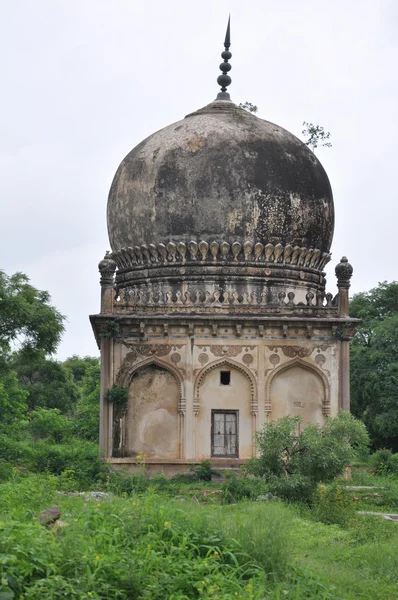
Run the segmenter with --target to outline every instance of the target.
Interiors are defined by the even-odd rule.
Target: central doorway
[[[211,449],[212,457],[228,457],[239,458],[238,437],[238,423],[239,411],[217,410],[212,410],[211,444]]]

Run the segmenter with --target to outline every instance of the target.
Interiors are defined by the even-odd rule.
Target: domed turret
[[[128,247],[196,241],[241,242],[281,244],[317,249],[322,253],[329,252],[332,239],[334,223],[333,199],[330,184],[325,171],[313,152],[302,142],[283,128],[258,118],[229,101],[219,100],[152,135],[131,151],[119,166],[110,191],[108,207],[108,226],[111,245],[114,252]]]
[[[166,285],[166,293],[194,293],[199,297],[217,292],[223,297],[224,292],[259,296],[266,295],[268,303],[277,301],[282,286],[288,286],[303,302],[308,294],[324,294],[323,268],[329,259],[334,226],[334,212],[332,192],[326,172],[312,151],[301,141],[283,128],[259,118],[233,103],[226,90],[230,83],[230,29],[228,25],[220,69],[223,73],[218,78],[221,90],[214,102],[150,136],[131,151],[121,163],[111,187],[108,203],[108,228],[113,257],[118,267],[116,282],[118,288],[145,285],[147,290],[139,292],[146,297],[153,292],[153,285]]]

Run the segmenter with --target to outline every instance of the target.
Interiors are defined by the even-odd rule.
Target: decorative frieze
[[[295,312],[306,313],[305,309],[312,311],[319,309],[324,313],[326,308],[330,313],[338,311],[333,303],[331,294],[319,294],[315,297],[313,293],[306,293],[306,302],[295,302],[295,292],[279,292],[276,301],[269,300],[269,290],[264,287],[260,293],[256,290],[242,292],[218,289],[213,291],[196,288],[190,288],[185,285],[176,291],[170,289],[165,291],[162,284],[154,286],[148,285],[124,288],[118,292],[114,304],[115,312],[124,312],[128,311],[139,312],[144,309],[153,312],[160,309],[164,312],[253,312],[257,313],[270,312]],[[213,330],[213,335],[217,336],[217,330]]]
[[[116,262],[119,270],[134,269],[138,267],[169,263],[172,264],[179,263],[183,265],[187,263],[225,263],[232,262],[278,264],[313,269],[322,271],[331,258],[329,253],[323,253],[318,249],[287,245],[256,242],[249,240],[243,243],[236,241],[230,244],[226,241],[210,241],[202,240],[198,242],[193,240],[187,243],[181,241],[175,243],[171,241],[166,244],[160,243],[156,244],[152,243],[132,247],[124,248],[110,255]]]

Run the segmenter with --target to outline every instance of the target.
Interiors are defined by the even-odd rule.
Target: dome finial
[[[229,100],[231,95],[226,91],[228,86],[230,85],[232,81],[230,76],[228,74],[232,67],[228,61],[232,56],[231,52],[229,50],[231,44],[230,39],[230,16],[229,16],[226,34],[224,43],[225,49],[221,54],[221,56],[224,60],[224,62],[220,64],[220,69],[223,73],[217,79],[218,84],[221,86],[221,92],[219,92],[217,96],[217,100]]]

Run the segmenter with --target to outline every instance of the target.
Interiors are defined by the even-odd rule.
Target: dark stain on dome
[[[161,243],[206,239],[210,236],[230,243],[249,238],[256,241],[297,245],[329,252],[333,234],[334,216],[332,192],[327,175],[317,158],[300,140],[285,130],[239,109],[232,102],[218,101],[149,137],[130,152],[119,168],[111,188],[108,205],[108,227],[112,249],[151,243]]]

